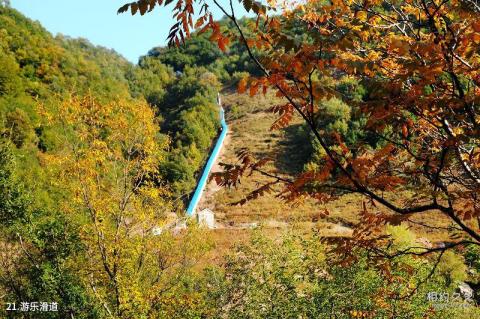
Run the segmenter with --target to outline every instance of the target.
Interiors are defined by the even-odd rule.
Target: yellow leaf
[[[363,22],[367,21],[367,12],[363,11],[359,11],[356,16],[359,20]]]

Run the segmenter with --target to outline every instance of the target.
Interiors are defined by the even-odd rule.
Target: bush
[[[270,240],[257,232],[250,244],[240,246],[225,259],[224,270],[211,270],[208,274],[210,280],[208,297],[218,311],[213,317],[220,318],[394,318],[423,318],[427,315],[431,318],[469,318],[471,312],[478,314],[478,310],[464,309],[431,311],[432,304],[426,300],[426,294],[431,291],[453,292],[454,287],[445,283],[445,271],[440,271],[435,273],[427,283],[423,280],[429,276],[435,263],[434,259],[420,259],[409,256],[404,256],[391,261],[381,260],[376,262],[369,258],[366,251],[356,250],[357,261],[340,267],[341,257],[329,254],[316,236],[306,239],[292,235],[286,235],[280,240]],[[395,237],[402,237],[402,241],[413,239],[404,228],[391,229]],[[451,265],[444,269],[453,270],[453,265],[463,272],[460,262],[446,263]]]

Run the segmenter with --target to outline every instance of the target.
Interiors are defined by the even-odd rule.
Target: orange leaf
[[[257,93],[259,86],[259,82],[255,81],[251,84],[250,88],[250,92],[249,93],[252,98]]]
[[[475,44],[480,44],[480,33],[476,33],[472,35],[472,39]]]
[[[203,16],[201,17],[197,20],[195,24],[195,28],[197,28],[203,25],[204,23],[204,18]]]
[[[245,93],[247,84],[247,78],[245,78],[247,77],[243,78],[239,81],[237,89],[238,93],[241,94]]]
[[[229,38],[224,37],[220,37],[217,42],[219,47],[222,52],[225,52],[226,50],[226,46],[227,46],[229,42]]]
[[[480,32],[480,20],[475,21],[472,25],[472,29],[473,28],[475,32]]]
[[[407,138],[408,136],[408,129],[406,125],[404,124],[402,127],[402,134],[404,138]]]

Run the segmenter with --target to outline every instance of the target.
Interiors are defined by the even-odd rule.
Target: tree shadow
[[[278,142],[278,150],[276,154],[275,166],[278,171],[293,175],[302,172],[305,164],[307,163],[311,156],[313,149],[310,142],[309,130],[302,124],[293,124],[283,129],[284,138]]]

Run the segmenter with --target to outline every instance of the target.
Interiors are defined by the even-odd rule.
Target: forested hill
[[[96,319],[165,318],[171,319],[224,318],[480,318],[480,264],[478,187],[471,166],[478,171],[480,148],[465,151],[478,143],[478,78],[480,26],[475,16],[456,1],[420,3],[404,1],[399,12],[389,1],[371,2],[364,8],[346,1],[304,3],[298,13],[285,12],[266,24],[258,2],[241,1],[247,11],[258,12],[260,27],[255,30],[255,20],[239,20],[255,54],[268,70],[268,81],[263,80],[232,32],[225,32],[218,41],[218,31],[234,30],[228,21],[209,22],[213,30],[195,35],[179,48],[154,47],[134,65],[112,50],[92,45],[88,40],[55,36],[0,0],[0,296],[0,318]],[[216,98],[220,89],[230,129],[220,160],[222,172],[214,172],[199,207],[215,211],[216,226],[213,231],[188,222],[188,228],[167,230],[183,212],[220,127]],[[144,14],[162,1],[138,1],[128,3],[121,8]],[[407,22],[419,30],[409,40],[399,26]],[[459,45],[446,56],[444,36]],[[264,29],[273,33],[270,41],[260,40]],[[173,10],[176,17],[191,10],[179,2],[182,11]],[[390,17],[384,24],[378,21],[385,15]],[[443,25],[461,32],[447,32]]]
[[[218,107],[215,100],[223,81],[231,81],[236,75],[222,66],[241,60],[234,53],[225,59],[209,46],[206,39],[197,40],[180,49],[156,48],[140,59],[138,65],[131,64],[114,51],[92,45],[86,40],[52,35],[37,22],[31,21],[16,10],[0,6],[0,244],[2,251],[0,258],[0,290],[5,301],[59,301],[59,312],[54,314],[39,314],[38,318],[105,318],[110,311],[105,305],[115,298],[136,306],[124,314],[130,317],[146,317],[147,308],[143,302],[138,302],[138,296],[148,293],[154,300],[179,283],[178,278],[183,278],[183,263],[192,264],[191,259],[204,254],[205,244],[194,231],[187,234],[185,240],[170,241],[169,235],[153,237],[151,227],[165,223],[170,211],[184,212],[184,206],[196,183],[197,173],[202,167],[219,128]],[[129,290],[115,288],[101,273],[107,270]],[[171,61],[178,49],[186,51],[184,57],[205,59],[199,60]],[[217,56],[208,64],[208,51],[214,52]],[[163,260],[174,258],[166,269]],[[0,317],[8,317],[4,307],[0,311]],[[160,268],[162,272],[161,279],[156,274]],[[98,293],[103,302],[95,300]]]
[[[42,122],[36,106],[43,104],[50,106],[59,105],[73,95],[81,97],[89,94],[101,103],[117,99],[136,100],[146,100],[155,111],[160,140],[170,139],[169,147],[165,152],[166,159],[159,164],[163,179],[169,183],[173,196],[180,197],[185,201],[195,184],[197,171],[201,168],[218,129],[217,110],[215,103],[216,94],[222,83],[232,83],[244,75],[236,70],[247,71],[251,69],[243,52],[233,46],[228,55],[223,54],[203,36],[190,41],[182,48],[155,48],[139,59],[138,65],[133,65],[115,51],[92,45],[87,39],[74,39],[61,35],[53,36],[38,23],[27,18],[14,9],[0,7],[0,130],[2,138],[10,140],[15,146],[14,152],[22,155],[25,167],[19,171],[31,180],[42,180],[42,175],[36,155],[38,151],[48,153],[57,147],[55,137],[61,134],[58,127],[48,127]]]
[[[133,67],[125,59],[111,50],[94,46],[84,39],[72,39],[61,36],[54,37],[37,22],[33,22],[15,10],[1,7],[0,12],[0,48],[2,52],[1,59],[1,89],[2,99],[5,95],[16,96],[22,95],[47,99],[56,94],[62,94],[73,91],[83,94],[89,91],[99,97],[110,97],[114,95],[128,95],[128,85],[125,74]]]

